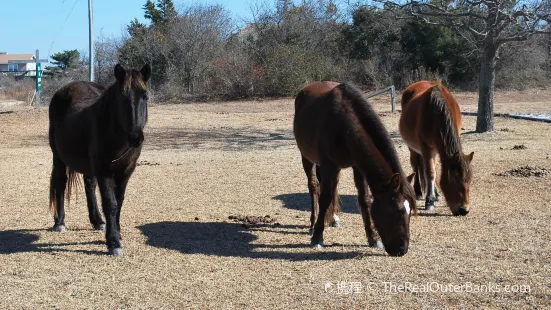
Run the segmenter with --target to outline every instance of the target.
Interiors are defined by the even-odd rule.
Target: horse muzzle
[[[385,247],[385,251],[391,256],[394,256],[399,257],[405,255],[408,251],[408,243],[397,246],[393,246]]]
[[[469,212],[469,207],[466,205],[460,205],[456,207],[452,212],[454,216],[466,216]]]
[[[134,130],[129,134],[128,139],[129,143],[131,147],[140,147],[144,140],[144,135],[142,130]]]

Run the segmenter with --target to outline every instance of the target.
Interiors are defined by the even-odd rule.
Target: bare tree
[[[215,5],[210,6],[195,6],[184,9],[180,16],[176,17],[168,25],[167,36],[171,62],[174,66],[169,69],[177,80],[180,80],[188,93],[193,93],[197,91],[197,87],[201,83],[200,79],[204,78],[212,62],[219,57],[223,50],[224,45],[230,34],[232,29],[231,20],[228,16],[228,13],[221,6]]]
[[[118,62],[118,50],[122,43],[115,38],[107,37],[100,32],[100,35],[96,41],[94,46],[96,74],[96,81],[101,84],[105,85],[111,82],[113,78],[112,71],[114,67]]]
[[[493,105],[496,62],[499,57],[499,49],[505,43],[515,41],[524,41],[536,34],[549,33],[550,6],[548,0],[509,1],[503,0],[458,0],[414,1],[408,0],[405,4],[400,1],[384,1],[386,5],[402,10],[412,17],[420,19],[427,23],[446,26],[455,29],[479,51],[480,57],[479,94],[476,132],[485,132],[494,130]]]

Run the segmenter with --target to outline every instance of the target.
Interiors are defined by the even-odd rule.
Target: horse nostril
[[[132,131],[129,135],[129,140],[132,145],[137,146],[141,145],[144,139],[144,136],[142,131]]]

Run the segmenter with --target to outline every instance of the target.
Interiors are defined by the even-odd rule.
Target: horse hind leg
[[[89,219],[91,224],[95,230],[105,231],[105,223],[101,217],[99,209],[97,203],[96,192],[97,182],[96,178],[92,176],[84,175],[83,177],[88,210],[89,214]]]
[[[418,200],[422,200],[423,199],[423,195],[422,188],[424,184],[423,183],[425,182],[421,182],[421,178],[424,178],[424,175],[421,174],[422,171],[424,173],[422,160],[422,156],[416,152],[414,150],[410,149],[410,162],[414,173],[415,172],[416,173],[414,181],[414,190],[416,195],[416,199]]]
[[[424,176],[426,188],[425,209],[428,211],[434,211],[434,202],[436,201],[435,188],[435,164],[434,153],[429,150],[424,150],[422,156],[423,160]]]
[[[68,178],[65,165],[58,157],[54,155],[53,162],[53,166],[51,175],[50,186],[50,208],[54,215],[54,225],[52,230],[56,232],[66,232],[66,227],[64,221],[65,216],[64,209],[64,204],[65,192]]]
[[[326,225],[330,226],[331,227],[340,227],[340,218],[338,215],[340,212],[340,204],[338,190],[338,184],[340,176],[340,171],[339,173],[336,180],[337,184],[335,186],[335,190],[331,204],[326,215],[325,220]],[[319,167],[320,166],[316,165],[318,180],[319,182],[319,178],[320,174],[319,171]]]
[[[311,162],[303,156],[302,159],[302,164],[308,180],[308,187],[311,203],[310,230],[309,228],[310,233],[313,233],[314,227],[318,216],[319,210],[319,205],[320,187],[319,183],[320,177],[318,171],[318,166]]]
[[[325,227],[325,217],[336,192],[336,188],[338,184],[339,169],[335,167],[328,166],[320,167],[321,177],[321,191],[319,201],[319,213],[318,217],[314,226],[314,230],[312,235],[311,244],[313,247],[318,248],[323,247],[323,234]]]

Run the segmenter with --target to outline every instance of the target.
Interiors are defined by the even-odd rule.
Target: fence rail
[[[395,86],[393,85],[387,87],[374,92],[365,96],[366,99],[368,99],[389,91],[391,92],[391,106],[392,112],[395,112],[396,110],[396,95]]]

